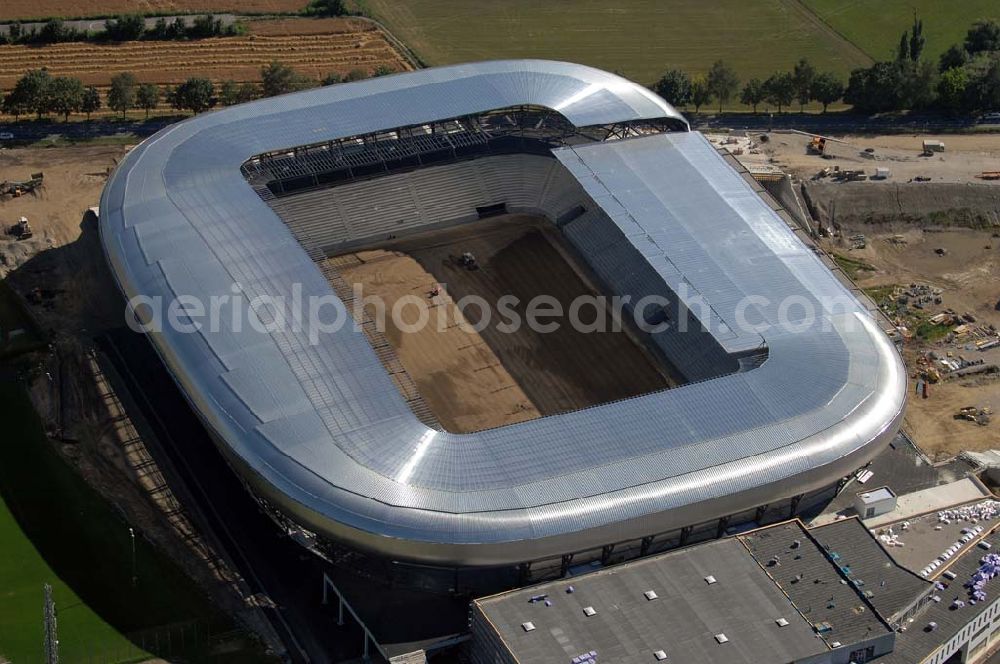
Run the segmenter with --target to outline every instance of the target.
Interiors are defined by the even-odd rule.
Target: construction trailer
[[[888,486],[883,486],[872,490],[860,492],[856,495],[854,507],[859,516],[863,519],[873,518],[893,511],[896,507],[897,496]]]
[[[945,146],[943,142],[939,140],[923,140],[922,145],[924,154],[931,154],[937,152],[941,152],[945,151]]]

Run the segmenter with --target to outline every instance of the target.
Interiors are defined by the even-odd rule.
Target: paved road
[[[72,121],[68,122],[52,121],[22,121],[18,123],[0,123],[0,132],[9,132],[15,136],[14,141],[0,141],[0,145],[37,141],[52,137],[61,137],[71,140],[81,140],[120,135],[125,136],[132,135],[144,139],[176,121],[177,117],[165,118],[153,118],[147,121],[139,120],[120,121],[96,120],[89,122]]]
[[[100,32],[104,30],[105,24],[105,19],[86,19],[84,20],[70,20],[64,21],[64,25],[80,31]],[[159,19],[164,17],[169,23],[180,17],[189,26],[193,23],[195,15],[174,15],[159,17],[148,17],[144,19],[146,28],[149,29],[153,28]],[[243,17],[232,14],[212,14],[216,18],[221,19],[224,26],[232,24]],[[45,23],[40,21],[20,23],[23,32],[28,32],[33,28],[39,32]],[[8,34],[10,23],[0,23],[0,34]]]
[[[925,133],[967,131],[1000,131],[1000,124],[983,124],[969,118],[952,118],[936,114],[910,114],[904,117],[871,117],[843,112],[823,114],[801,114],[797,113],[767,114],[736,113],[687,115],[694,129],[709,130],[726,128],[765,131],[772,129],[796,129],[809,132],[834,134],[863,133],[873,134],[888,133]],[[176,117],[154,118],[149,120],[133,119],[126,121],[95,120],[91,122],[34,121],[0,124],[0,131],[14,134],[16,143],[24,141],[32,142],[58,136],[71,140],[82,140],[103,137],[132,135],[138,138],[145,138],[180,119]]]
[[[771,129],[796,129],[810,132],[836,134],[859,133],[922,133],[982,130],[1000,130],[1000,124],[978,124],[975,118],[954,118],[938,114],[924,113],[911,113],[904,116],[867,116],[845,112],[821,114],[791,112],[779,114],[763,113],[749,114],[726,113],[719,115],[689,114],[688,118],[693,127],[700,130],[726,128],[765,131]]]

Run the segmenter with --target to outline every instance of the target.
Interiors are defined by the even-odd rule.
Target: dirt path
[[[810,9],[800,0],[786,0],[782,3],[792,12],[796,13],[806,21],[814,25],[817,30],[827,35],[832,40],[838,42],[843,50],[852,52],[859,60],[874,63],[874,59],[867,52],[845,37]]]

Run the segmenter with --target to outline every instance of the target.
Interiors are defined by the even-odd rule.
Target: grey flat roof
[[[836,642],[846,645],[866,640],[891,631],[856,588],[850,585],[837,569],[836,565],[809,535],[799,522],[793,521],[738,536],[773,580],[795,605],[800,613],[812,624],[828,623],[829,629],[820,635],[830,645]]]
[[[863,491],[855,494],[861,499],[863,503],[868,504],[896,497],[889,487],[880,487],[869,491]]]
[[[594,650],[598,653],[597,661],[625,664],[654,662],[653,652],[663,649],[669,662],[729,663],[790,662],[830,650],[736,538],[706,543],[580,576],[476,600],[477,604],[518,661],[534,664],[566,664],[576,655]],[[528,601],[531,597],[547,593],[552,605]],[[723,632],[730,641],[719,645],[713,637]],[[642,594],[651,589],[659,596],[650,602]],[[531,621],[536,630],[526,633],[520,624]],[[587,618],[582,609],[591,605],[597,613]],[[828,565],[827,578],[836,583],[836,573]],[[717,581],[709,585],[704,577],[713,575]],[[782,627],[775,622],[784,617],[789,623]],[[572,585],[574,593],[565,592]]]
[[[935,594],[941,598],[941,602],[933,602],[908,626],[906,631],[897,635],[894,651],[883,659],[887,664],[909,664],[922,661],[976,619],[1000,597],[1000,584],[995,579],[985,586],[987,601],[969,604],[969,591],[963,586],[980,567],[980,559],[988,552],[973,546],[947,568],[957,575],[953,582],[942,576],[937,579],[947,587]],[[982,539],[992,545],[994,551],[1000,544],[1000,536],[995,532]],[[961,599],[967,603],[964,607],[956,609],[950,608],[954,599]],[[937,622],[938,628],[932,632],[926,629],[929,622]]]
[[[310,529],[395,557],[458,564],[508,564],[671,530],[823,486],[869,460],[898,428],[905,399],[905,372],[891,343],[821,262],[700,134],[680,132],[559,150],[556,154],[670,287],[689,286],[684,297],[703,298],[709,306],[703,320],[731,351],[767,344],[769,359],[756,369],[641,397],[473,434],[454,434],[427,428],[412,414],[362,333],[349,324],[310,343],[310,325],[276,331],[223,325],[190,333],[169,328],[150,334],[156,349],[225,452],[258,494]],[[245,182],[239,166],[256,154],[516,105],[542,106],[556,110],[577,126],[681,116],[651,91],[611,74],[569,63],[521,60],[479,63],[424,70],[263,100],[202,115],[166,128],[131,151],[109,179],[101,201],[100,234],[112,270],[126,297],[233,296],[242,318],[267,319],[247,304],[257,296],[333,296],[332,288],[284,224]],[[738,324],[743,313],[753,322],[777,323],[789,297],[814,308],[810,321],[801,307],[783,311],[798,329],[746,333]],[[768,300],[742,310],[740,302],[751,295]]]
[[[891,622],[919,596],[930,588],[931,583],[897,564],[858,518],[850,518],[813,528],[808,531],[831,555],[836,554],[839,564],[848,568],[847,576],[858,581],[861,592],[870,593],[869,600],[884,619]]]

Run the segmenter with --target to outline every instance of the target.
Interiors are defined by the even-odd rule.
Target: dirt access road
[[[876,167],[889,168],[892,174],[888,182],[904,182],[917,177],[927,177],[932,182],[998,184],[1000,181],[985,181],[978,177],[983,171],[1000,171],[1000,134],[936,135],[837,136],[841,141],[827,141],[826,152],[830,159],[808,154],[805,149],[810,137],[801,134],[781,133],[770,133],[768,142],[761,145],[760,161],[767,161],[800,179],[809,179],[823,168],[862,169],[869,175],[873,175]],[[941,140],[945,145],[945,151],[928,156],[921,156],[923,140]],[[873,153],[864,153],[865,149],[873,149]]]
[[[404,332],[389,324],[385,333],[421,393],[446,430],[471,431],[591,406],[669,387],[669,382],[650,356],[625,331],[613,332],[609,312],[582,307],[579,318],[584,322],[600,319],[609,331],[584,333],[574,330],[563,317],[557,330],[545,334],[522,324],[516,331],[505,331],[495,305],[505,295],[514,295],[518,301],[512,308],[525,321],[527,302],[542,293],[555,298],[566,312],[574,298],[598,292],[567,262],[561,237],[545,220],[514,215],[439,231],[433,231],[387,244],[381,251],[357,253],[358,264],[341,270],[347,281],[362,284],[365,293],[385,297],[388,310],[403,295],[415,295],[431,305],[432,318],[444,308],[448,323],[441,333],[433,323],[416,332]],[[484,298],[494,313],[479,333],[458,325],[459,319],[475,326],[482,321],[480,308],[472,304],[459,313],[454,303],[470,295]],[[464,252],[473,252],[480,269],[469,271],[454,260]],[[441,284],[441,296],[427,297],[436,284]],[[406,322],[416,321],[415,309]]]

